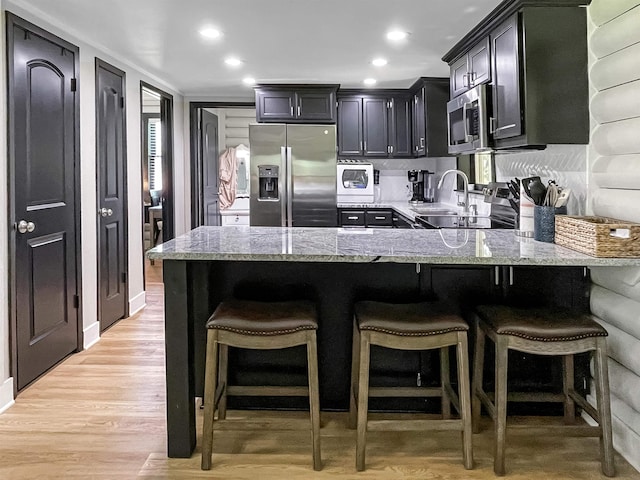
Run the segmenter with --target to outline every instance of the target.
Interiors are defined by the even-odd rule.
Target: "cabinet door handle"
[[[364,141],[364,150],[362,151],[366,151],[367,149],[367,143],[368,142]]]
[[[294,108],[292,105],[290,108],[290,116],[293,117],[294,115]]]
[[[361,141],[360,144],[360,150],[363,151],[364,151],[363,141]]]
[[[489,120],[489,133],[493,134],[496,130],[495,123],[496,125],[496,118],[492,117],[490,117]]]
[[[347,217],[348,219],[349,220],[358,220],[358,216],[351,216]]]
[[[514,270],[512,266],[510,266],[509,269],[509,286],[513,286],[514,284]]]
[[[299,104],[297,107],[297,116],[300,117],[301,113],[301,108]]]
[[[422,137],[420,139],[420,148],[424,148],[425,146],[425,139],[426,138]]]
[[[386,217],[384,216],[375,216],[375,218],[374,216],[375,220],[386,220]]]
[[[390,151],[391,155],[392,154],[394,150],[394,148],[392,144],[390,147],[389,145]]]
[[[511,125],[506,125],[495,129],[491,132],[494,133],[496,133],[502,130],[503,130],[515,127],[517,125],[515,124],[509,124]]]
[[[463,87],[467,87],[466,88],[470,87],[469,83],[468,82],[468,74],[464,74],[462,78],[463,80]]]
[[[500,267],[496,266],[495,268],[494,266],[494,282],[496,286],[499,286],[500,284]]]

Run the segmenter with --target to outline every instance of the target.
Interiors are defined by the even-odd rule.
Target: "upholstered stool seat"
[[[387,430],[458,430],[462,432],[463,446],[463,463],[468,470],[473,467],[468,351],[467,337],[468,325],[459,315],[443,304],[426,302],[406,304],[396,304],[368,301],[362,301],[355,304],[352,370],[352,385],[350,409],[350,424],[354,429],[357,425],[356,468],[360,471],[365,469],[366,429]],[[369,387],[370,345],[402,350],[425,350],[439,348],[441,364],[441,388],[411,387]],[[439,395],[442,399],[443,420],[417,420],[413,418],[409,421],[368,421],[368,397],[426,397]],[[448,347],[456,345],[458,373],[458,393],[454,392],[450,384],[449,359]],[[450,420],[450,404],[456,408],[461,418],[457,420]]]
[[[507,401],[559,401],[564,403],[565,423],[574,423],[576,403],[598,423],[599,427],[577,426],[566,428],[567,432],[600,437],[602,469],[605,475],[610,476],[615,474],[613,455],[606,345],[607,331],[589,316],[560,308],[519,308],[501,305],[483,305],[476,307],[477,321],[473,384],[472,388],[474,431],[478,431],[481,405],[485,406],[494,423],[495,429],[494,470],[497,475],[505,475],[506,417]],[[563,355],[563,390],[561,394],[507,392],[508,349],[540,355]],[[597,409],[590,405],[574,388],[573,355],[584,352],[593,352],[594,357]],[[493,402],[483,388],[484,352],[485,339],[487,335],[494,343],[496,351],[496,366],[495,391]],[[528,433],[562,433],[555,429],[535,429],[528,426]]]
[[[309,396],[314,470],[321,470],[320,443],[320,420],[316,331],[318,327],[316,310],[313,303],[305,301],[269,302],[245,301],[231,299],[220,304],[208,321],[206,326],[208,330],[205,375],[203,443],[202,452],[202,470],[208,470],[211,466],[214,420],[214,412],[218,410],[218,420],[224,420],[226,416],[227,395]],[[308,387],[238,386],[227,385],[227,370],[228,346],[252,349],[278,349],[292,347],[306,344],[308,367]]]

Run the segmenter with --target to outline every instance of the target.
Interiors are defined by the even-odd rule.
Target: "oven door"
[[[448,150],[450,154],[475,153],[490,150],[488,139],[488,128],[486,84],[478,86],[447,103],[448,136],[449,142]]]

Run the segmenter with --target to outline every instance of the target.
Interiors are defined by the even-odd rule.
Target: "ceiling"
[[[15,4],[93,45],[165,82],[168,86],[187,96],[253,97],[252,89],[242,84],[242,77],[252,76],[260,83],[338,83],[344,88],[360,88],[364,78],[377,78],[376,88],[407,88],[420,76],[448,76],[448,67],[440,58],[500,2],[495,0],[117,0],[10,0],[4,4],[8,10]],[[394,45],[385,38],[386,32],[395,28],[410,32],[407,40]],[[213,26],[224,33],[216,40],[204,39],[198,32],[203,26]],[[243,65],[233,68],[225,65],[224,58],[233,55],[243,60]],[[389,62],[384,68],[370,65],[374,57],[385,57]]]

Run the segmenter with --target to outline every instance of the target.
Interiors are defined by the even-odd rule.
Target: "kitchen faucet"
[[[461,176],[463,180],[463,189],[464,197],[463,202],[458,202],[458,206],[463,206],[463,214],[468,214],[469,210],[468,178],[466,174],[462,170],[451,169],[444,172],[439,181],[437,187],[439,189],[441,189],[444,179],[448,173],[455,173]],[[455,191],[455,184],[454,189]]]

